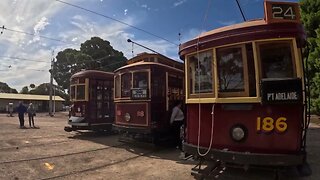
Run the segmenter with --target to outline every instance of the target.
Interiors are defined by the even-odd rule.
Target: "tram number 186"
[[[257,122],[256,127],[258,132],[271,132],[275,130],[276,132],[281,133],[286,131],[288,126],[286,122],[287,119],[284,117],[279,117],[278,119],[274,119],[270,117],[266,117],[262,118],[263,117],[257,117]]]

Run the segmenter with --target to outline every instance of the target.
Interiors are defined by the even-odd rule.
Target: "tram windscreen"
[[[279,42],[272,42],[264,43],[259,45],[261,65],[262,77],[265,78],[288,78],[295,77],[294,70],[293,58],[292,51],[291,42],[286,42],[283,41]]]
[[[85,85],[77,85],[76,94],[76,99],[79,100],[85,100]]]
[[[212,93],[213,91],[213,83],[212,56],[212,51],[207,51],[197,54],[193,55],[188,58],[189,66],[189,86],[191,94],[200,93]]]
[[[132,74],[130,73],[124,73],[126,74],[122,74],[121,79],[121,97],[130,97],[131,86],[132,82]]]
[[[75,86],[71,86],[70,91],[70,98],[71,100],[75,99]]]
[[[120,98],[121,93],[120,95],[121,91],[120,90],[121,88],[120,84],[121,86],[120,81],[120,77],[121,76],[117,75],[115,77],[115,98]]]
[[[148,88],[148,72],[134,72],[133,75],[133,88],[137,88],[146,89]]]
[[[244,74],[243,70],[244,66],[243,61],[242,48],[240,47],[226,47],[228,48],[223,48],[217,49],[217,61],[218,67],[219,85],[219,92],[234,92],[243,91],[244,89]]]

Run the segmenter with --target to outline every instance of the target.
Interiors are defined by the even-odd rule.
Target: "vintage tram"
[[[70,98],[72,105],[70,111],[70,116],[68,122],[69,126],[65,126],[65,131],[85,130],[102,131],[107,130],[111,130],[114,119],[113,84],[114,86],[113,77],[114,73],[100,71],[96,70],[83,70],[78,72],[71,76],[70,83]]]
[[[183,86],[184,80],[183,64],[166,57],[160,54],[142,53],[128,60],[127,65],[120,68],[114,71],[115,75],[114,77],[115,89],[114,93],[115,111],[115,120],[114,127],[123,135],[121,140],[132,140],[132,139],[155,143],[160,138],[168,137],[170,133],[170,121],[171,110],[175,101],[179,100],[183,100],[184,96]]]
[[[182,44],[179,50],[180,57],[185,63],[187,123],[186,132],[186,139],[184,146],[185,152],[193,155],[201,160],[199,166],[203,161],[222,162],[235,165],[280,167],[305,165],[306,161],[305,143],[308,120],[307,120],[305,84],[302,51],[306,43],[306,36],[300,20],[298,3],[264,1],[265,19],[247,21],[242,23],[216,29],[204,33],[193,39]],[[195,168],[196,173],[203,172],[199,168]],[[216,166],[212,166],[208,171],[213,170]]]

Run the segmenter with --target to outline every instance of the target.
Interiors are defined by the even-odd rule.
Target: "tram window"
[[[120,85],[120,76],[118,75],[116,76],[115,77],[115,98],[120,98],[121,91],[120,88],[121,90]]]
[[[278,42],[271,42],[258,44],[261,64],[261,68],[262,78],[286,78],[295,77],[295,71],[293,63],[293,59],[291,42],[289,41],[282,41]]]
[[[121,97],[130,97],[130,92],[132,84],[132,78],[131,73],[126,73],[122,75],[121,78]]]
[[[246,62],[243,51],[244,47],[242,46],[231,46],[233,47],[219,48],[217,50],[217,60],[218,68],[219,88],[219,92],[225,92],[223,93],[232,92],[241,92],[245,91],[245,83],[247,83],[245,80],[244,68],[246,65],[245,61]],[[234,96],[232,95],[230,94],[230,96]]]
[[[75,86],[71,86],[70,91],[70,98],[71,100],[75,99]]]
[[[166,87],[163,84],[164,80],[165,82],[164,72],[158,69],[155,68],[151,70],[151,81],[152,79],[151,87],[153,99],[155,97],[161,97],[161,98],[165,96],[165,91]]]
[[[189,72],[189,90],[191,94],[200,93],[213,93],[213,80],[212,55],[212,51],[204,51],[206,52],[202,52],[197,55],[193,55],[188,58]],[[199,68],[198,66],[199,63]]]
[[[183,91],[181,91],[183,88],[183,78],[178,76],[170,75],[168,77],[168,91],[169,99],[172,100],[182,100],[183,98]]]
[[[85,85],[77,85],[76,95],[76,99],[79,100],[84,100],[85,98]]]
[[[136,72],[134,73],[133,74],[133,88],[140,88],[144,89],[148,88],[148,72]]]

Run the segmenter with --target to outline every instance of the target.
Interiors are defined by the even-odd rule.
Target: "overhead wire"
[[[145,33],[158,38],[175,45],[177,46],[179,45],[167,39],[155,34],[143,29],[138,27],[125,22],[114,18],[97,12],[88,9],[77,5],[60,0],[54,0],[56,1],[73,7],[86,11],[99,16],[115,21],[122,24],[130,27]]]
[[[3,34],[4,31],[10,31],[12,32],[24,34],[32,36],[36,36],[41,38],[50,40],[58,42],[61,42],[67,44],[71,44],[75,45],[76,44],[72,43],[58,39],[53,38],[41,35],[35,33],[31,33],[19,30],[12,29],[8,28],[3,25],[4,26],[0,27],[2,29],[1,33],[2,32],[1,34]]]
[[[0,58],[12,59],[17,60],[29,61],[34,62],[49,63],[51,63],[47,61],[35,60],[24,58],[19,57],[7,56],[1,56],[0,54]]]

